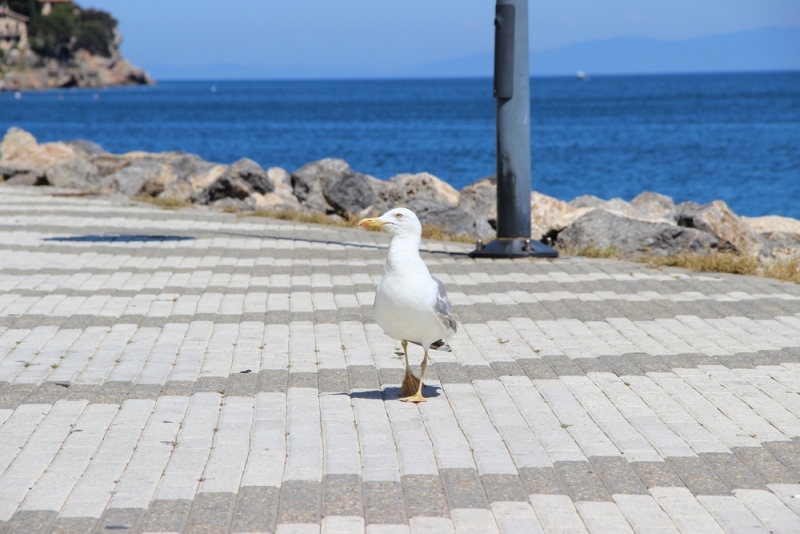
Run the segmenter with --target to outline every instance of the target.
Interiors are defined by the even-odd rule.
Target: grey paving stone
[[[389,385],[389,384],[396,385],[401,384],[404,376],[404,369],[378,369],[378,374],[379,380],[382,386]],[[429,366],[429,371],[433,371],[433,366]]]
[[[160,385],[152,384],[136,384],[130,391],[127,398],[157,400],[161,393],[162,389]]]
[[[226,394],[232,396],[252,396],[256,394],[258,383],[258,374],[252,372],[252,370],[245,369],[246,372],[239,371],[229,375],[225,387]]]
[[[800,438],[795,437],[791,442],[782,441],[780,442],[766,442],[761,444],[767,449],[784,465],[788,467],[795,475],[800,475]]]
[[[632,466],[626,459],[619,457],[595,457],[589,458],[595,474],[599,476],[600,480],[611,495],[618,494],[648,494],[647,488],[642,480]]]
[[[326,475],[322,482],[321,508],[323,517],[330,515],[351,516],[364,516],[364,499],[361,476],[340,474],[338,475]]]
[[[560,477],[558,471],[554,468],[542,468],[524,467],[518,469],[521,479],[528,494],[554,494],[563,495],[568,494],[567,488],[563,481]]]
[[[488,501],[481,481],[476,471],[472,469],[445,469],[440,471],[440,476],[450,510],[458,508],[488,508]]]
[[[320,482],[291,480],[284,481],[280,489],[280,500],[278,516],[278,523],[319,523],[321,503]]]
[[[730,495],[729,489],[701,458],[697,457],[668,457],[665,460],[680,478],[686,487],[696,495]]]
[[[230,493],[198,493],[195,497],[186,527],[184,532],[194,534],[227,532],[231,523],[237,495]]]
[[[575,358],[573,361],[576,365],[580,367],[583,373],[598,372],[613,372],[612,367],[610,367],[604,358]]]
[[[656,487],[686,487],[680,478],[666,462],[631,462],[630,464],[644,483],[648,489]]]
[[[22,403],[34,390],[37,386],[30,384],[8,384],[0,394],[0,409],[14,409]]]
[[[667,372],[672,369],[659,357],[641,353],[629,353],[619,357],[622,359],[628,359],[634,362],[644,373],[657,372]]]
[[[521,502],[528,502],[528,496],[521,478],[516,475],[488,474],[480,476],[489,502],[514,501]]]
[[[166,395],[181,396],[191,396],[194,392],[196,383],[193,381],[168,381],[164,387],[162,394]]]
[[[195,392],[216,392],[227,389],[227,379],[223,377],[200,377],[197,382],[195,388]]]
[[[757,477],[736,455],[727,453],[701,453],[700,457],[728,488],[733,489],[765,489],[764,482]]]
[[[460,364],[447,362],[449,363],[434,363],[433,365],[429,365],[429,371],[432,367],[442,384],[455,383],[469,383],[470,379],[468,374]]]
[[[521,359],[517,361],[531,380],[542,379],[555,379],[559,377],[549,364],[548,361],[542,358]]]
[[[518,362],[491,362],[491,366],[498,377],[501,376],[524,376],[526,375],[525,371],[522,367]]]
[[[183,532],[187,525],[193,503],[187,500],[155,500],[151,502],[143,521],[141,529],[144,532]]]
[[[288,385],[288,372],[283,370],[263,370],[259,372],[258,389],[259,392],[286,392]]]
[[[486,365],[472,365],[463,367],[468,376],[470,381],[481,380],[497,380],[498,376],[493,367]]]
[[[288,387],[309,388],[318,388],[318,377],[317,373],[303,372],[289,372],[288,379]]]
[[[14,513],[5,525],[1,532],[11,534],[27,534],[46,533],[57,516],[57,512],[51,511],[36,511],[22,510]]]
[[[639,366],[637,359],[626,356],[608,356],[599,358],[607,367],[612,372],[618,376],[633,376],[642,375],[646,372]]]
[[[408,520],[402,483],[389,481],[376,482],[366,480],[363,484],[364,498],[364,516],[367,524],[407,524]]]
[[[320,369],[318,374],[319,388],[320,392],[349,392],[350,388],[347,369]]]
[[[408,475],[402,477],[403,495],[406,504],[408,517],[449,517],[449,508],[440,476],[426,475]]]
[[[582,368],[578,365],[570,358],[566,356],[544,356],[543,358],[553,370],[557,376],[585,376],[585,373]]]
[[[347,370],[350,388],[357,389],[380,389],[380,384],[376,370],[374,366],[348,366]]]
[[[731,451],[762,480],[769,484],[780,483],[795,484],[800,483],[800,477],[777,459],[767,448],[759,447],[734,447]]]
[[[560,479],[563,481],[570,496],[574,501],[610,501],[611,497],[596,472],[594,467],[588,462],[556,462],[555,467]]]
[[[33,390],[23,399],[21,403],[28,404],[53,404],[57,401],[68,398],[69,389],[63,385],[58,385],[52,382],[45,382]]]
[[[57,518],[51,526],[49,532],[51,534],[80,534],[91,533],[98,519],[93,518]],[[0,526],[0,532],[2,532],[2,526]]]
[[[139,532],[142,520],[147,510],[135,508],[107,508],[100,519],[95,526],[94,534],[107,534],[110,532],[126,534]]]

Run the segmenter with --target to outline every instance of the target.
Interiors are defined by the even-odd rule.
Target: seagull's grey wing
[[[454,311],[453,311],[451,303],[448,297],[443,283],[435,277],[432,277],[437,284],[438,288],[436,301],[434,306],[435,312],[442,325],[446,327],[452,335],[457,332],[458,324],[458,317]]]

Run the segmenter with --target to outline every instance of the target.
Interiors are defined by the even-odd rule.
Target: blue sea
[[[495,172],[494,104],[491,79],[434,80],[183,82],[164,82],[155,87],[112,88],[107,90],[66,90],[24,93],[19,100],[11,93],[0,93],[0,129],[15,125],[31,131],[41,142],[79,138],[95,141],[113,153],[135,150],[193,152],[210,161],[229,163],[246,156],[266,167],[279,166],[291,171],[311,161],[327,157],[344,158],[355,170],[385,179],[402,172],[430,172],[458,188]],[[667,194],[677,201],[724,199],[737,213],[750,216],[776,214],[800,218],[800,72],[776,73],[638,76],[596,76],[585,82],[569,78],[535,78],[531,79],[532,189],[566,200],[584,194],[629,199],[646,190]]]

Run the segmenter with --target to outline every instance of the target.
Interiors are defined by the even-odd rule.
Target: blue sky
[[[318,71],[343,70],[377,75],[400,72],[433,62],[486,52],[492,50],[494,1],[486,0],[252,0],[79,0],[82,6],[108,9],[118,18],[125,38],[122,51],[131,61],[146,68],[197,67],[226,64],[272,67],[297,67]],[[769,27],[800,28],[800,0],[531,0],[531,48],[539,51],[578,42],[624,36],[677,40]]]

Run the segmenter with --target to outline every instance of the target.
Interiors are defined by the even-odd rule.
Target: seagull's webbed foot
[[[421,393],[416,393],[415,395],[407,397],[402,398],[398,399],[402,402],[422,403],[427,401],[428,400],[424,398]]]
[[[412,373],[408,363],[408,356],[407,351],[408,343],[406,340],[402,340],[402,344],[405,360],[405,375],[401,386],[400,397],[409,397],[415,394],[419,389],[420,380]]]
[[[424,386],[423,382],[428,360],[427,350],[426,348],[424,357],[421,366],[421,375],[419,379],[417,379],[408,371],[407,371],[406,379],[411,375],[417,383],[416,393],[412,396],[401,396],[400,401],[416,403],[426,402],[426,399],[423,397],[422,392]],[[401,387],[401,395],[403,395],[403,390]],[[403,385],[405,387],[405,379]]]
[[[401,387],[400,394],[401,397],[409,397],[415,394],[419,390],[420,380],[407,368]]]

